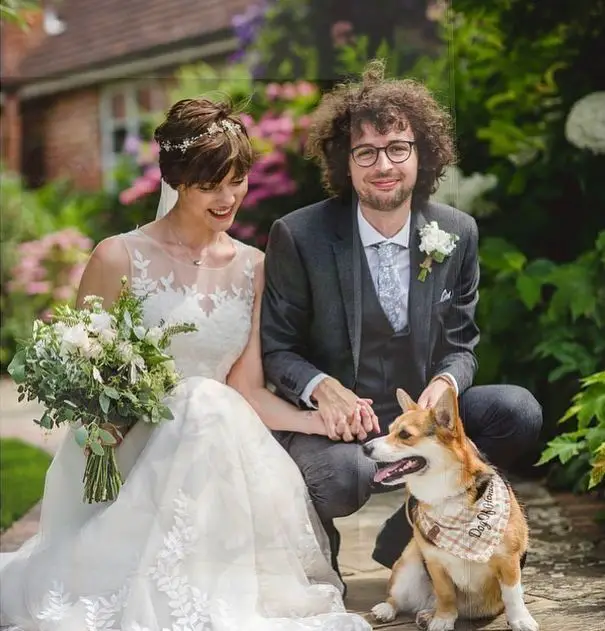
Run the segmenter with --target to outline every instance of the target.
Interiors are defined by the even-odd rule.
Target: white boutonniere
[[[433,260],[442,263],[446,256],[451,255],[460,236],[449,233],[440,229],[436,221],[432,221],[418,230],[421,238],[419,249],[427,255],[423,262],[420,265],[420,270],[418,278],[423,283],[430,272]]]

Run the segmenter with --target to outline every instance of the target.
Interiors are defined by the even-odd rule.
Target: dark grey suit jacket
[[[347,387],[354,390],[359,362],[361,335],[361,258],[364,254],[358,232],[356,213],[357,199],[347,203],[332,198],[293,212],[276,221],[271,228],[265,259],[265,289],[262,302],[261,329],[263,363],[266,377],[283,397],[299,406],[304,405],[300,398],[307,383],[321,371],[335,378]],[[408,312],[413,352],[412,363],[421,383],[426,383],[437,374],[448,372],[454,375],[461,393],[472,384],[477,367],[474,349],[479,339],[479,331],[474,321],[479,279],[477,226],[473,217],[444,204],[428,203],[423,208],[412,210],[410,237],[410,287]],[[434,262],[432,271],[422,283],[417,278],[424,255],[419,249],[419,228],[434,219],[444,231],[457,234],[460,238],[453,253],[440,264]],[[451,297],[442,301],[444,292],[451,292]]]

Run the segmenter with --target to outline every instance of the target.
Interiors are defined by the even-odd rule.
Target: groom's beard
[[[362,204],[367,207],[378,211],[389,212],[398,209],[412,196],[413,188],[406,187],[403,181],[399,187],[388,195],[384,195],[369,193],[358,194],[359,199]]]

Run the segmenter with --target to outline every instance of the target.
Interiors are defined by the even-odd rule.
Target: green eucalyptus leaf
[[[103,456],[105,452],[102,446],[99,442],[95,441],[90,442],[90,447],[93,453],[98,456]]]
[[[75,439],[77,443],[80,447],[85,447],[88,439],[88,432],[86,426],[82,426],[77,428],[74,433]]]
[[[104,414],[108,414],[110,406],[111,401],[109,397],[104,393],[106,392],[102,392],[99,396],[99,404]]]
[[[103,443],[109,445],[115,445],[117,442],[114,436],[109,432],[103,429],[100,429],[98,434]]]

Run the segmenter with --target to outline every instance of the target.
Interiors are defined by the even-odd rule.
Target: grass
[[[15,521],[21,517],[40,500],[43,492],[46,472],[51,461],[51,456],[42,450],[17,439],[9,438],[0,439],[0,530],[4,531]]]

